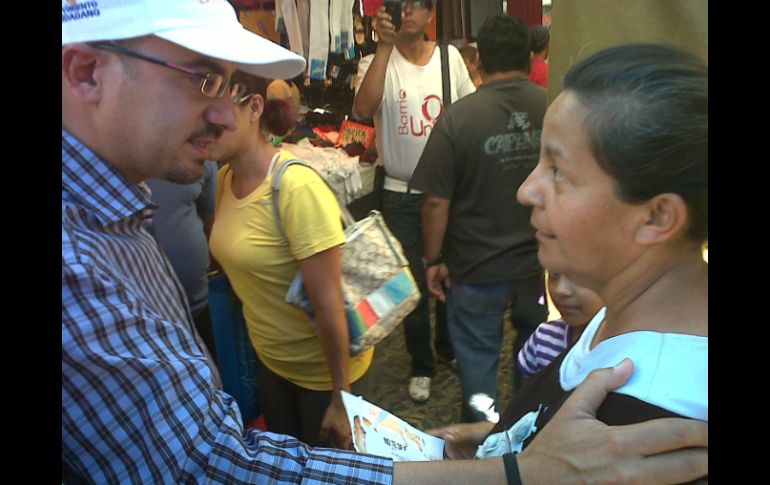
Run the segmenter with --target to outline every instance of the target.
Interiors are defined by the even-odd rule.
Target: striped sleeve
[[[536,367],[536,344],[533,333],[520,350],[517,358],[520,370],[525,377],[530,377],[540,370]]]
[[[541,323],[532,334],[522,347],[517,357],[518,364],[522,372],[525,376],[529,377],[541,371],[560,355],[567,347],[568,325],[562,320],[557,320],[553,321]]]

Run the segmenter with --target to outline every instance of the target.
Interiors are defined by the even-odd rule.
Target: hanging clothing
[[[341,35],[341,44],[342,51],[346,59],[350,60],[355,58],[355,49],[354,30],[353,13],[352,13],[355,0],[342,0],[341,23],[340,27]]]
[[[282,20],[289,40],[289,46],[291,50],[299,55],[303,55],[304,49],[300,26],[299,18],[296,5],[294,0],[277,0],[276,7],[276,15],[275,28],[278,32],[280,23]]]
[[[352,12],[354,0],[331,0],[330,7],[330,19],[329,23],[331,39],[331,52],[336,53],[343,53],[346,59],[350,59],[355,58],[353,27],[353,19]]]
[[[303,52],[302,54],[306,60],[309,59],[310,12],[310,5],[309,0],[296,0],[296,4],[301,38],[303,43]]]
[[[326,76],[327,63],[330,44],[329,39],[329,4],[328,0],[310,0],[310,36],[309,47],[308,74],[311,79],[324,80]]]
[[[343,0],[330,0],[329,17],[329,29],[331,42],[330,47],[330,51],[333,53],[338,54],[342,52],[341,26],[342,8]]]

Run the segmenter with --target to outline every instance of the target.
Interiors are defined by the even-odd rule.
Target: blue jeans
[[[422,194],[409,194],[383,190],[382,212],[388,227],[402,245],[411,270],[421,292],[421,298],[416,308],[404,319],[404,331],[407,350],[412,358],[410,375],[434,377],[436,372],[433,351],[431,344],[431,332],[429,316],[428,294],[422,262],[423,251],[424,247],[421,226],[421,206],[423,198]],[[445,312],[436,312],[436,349],[441,356],[450,360],[453,356],[447,325],[446,317],[442,318]]]
[[[478,393],[484,393],[494,399],[497,412],[502,412],[497,402],[497,377],[500,353],[503,340],[503,320],[506,309],[511,303],[513,327],[518,331],[514,343],[514,388],[518,388],[522,378],[516,359],[520,349],[538,325],[546,320],[548,311],[545,302],[544,274],[531,277],[490,284],[464,284],[453,280],[448,292],[447,305],[449,330],[459,369],[459,374],[463,395],[461,422],[472,422],[485,420],[484,415],[468,407],[470,397]]]

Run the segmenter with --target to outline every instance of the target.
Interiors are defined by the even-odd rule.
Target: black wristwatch
[[[439,256],[433,259],[427,259],[424,257],[422,258],[423,268],[424,269],[426,269],[433,266],[441,264],[444,262],[443,257],[444,256],[440,255]]]
[[[506,453],[502,455],[506,474],[507,481],[508,485],[522,485],[522,481],[519,474],[517,459],[514,453]]]

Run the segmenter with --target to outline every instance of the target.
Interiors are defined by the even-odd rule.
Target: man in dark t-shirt
[[[460,100],[445,111],[434,128],[412,177],[411,186],[427,194],[422,206],[423,235],[425,240],[424,263],[428,288],[440,301],[446,299],[451,340],[455,349],[463,393],[462,422],[484,420],[486,415],[469,404],[476,395],[485,394],[495,402],[498,364],[503,337],[503,316],[510,303],[517,335],[514,347],[514,356],[539,323],[547,319],[543,271],[537,260],[537,240],[529,221],[531,209],[516,202],[516,190],[536,165],[539,157],[541,131],[547,104],[545,90],[529,81],[529,39],[527,27],[520,19],[500,15],[489,19],[479,33],[478,45],[485,81],[475,93]],[[517,387],[522,375],[516,367],[514,382]]]

